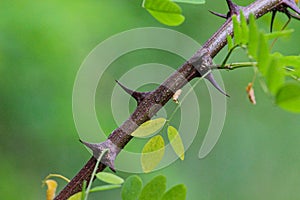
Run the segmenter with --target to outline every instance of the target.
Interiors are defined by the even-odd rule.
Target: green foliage
[[[164,118],[159,118],[155,119],[147,121],[137,128],[131,135],[135,137],[146,137],[151,135],[163,127],[166,121],[166,119]]]
[[[203,0],[176,0],[172,1],[168,0],[144,0],[142,6],[143,7],[157,20],[161,23],[170,26],[177,26],[183,23],[185,19],[185,18],[182,14],[182,12],[181,7],[177,4],[175,2],[183,3],[196,4],[201,4],[206,2]]]
[[[285,109],[292,112],[300,112],[300,84],[294,83],[286,83],[280,88],[279,89],[276,95],[276,104]]]
[[[123,185],[121,195],[123,200],[137,200],[139,195],[140,195],[142,188],[143,184],[141,179],[140,177],[136,175],[132,175],[127,178]]]
[[[128,177],[123,185],[121,194],[122,196],[122,200],[185,200],[186,198],[186,189],[185,185],[181,184],[175,186],[170,189],[166,192],[166,177],[161,175],[155,177],[142,188],[143,183],[139,176],[135,175]]]
[[[182,140],[177,130],[177,129],[172,126],[169,126],[167,130],[168,134],[168,138],[170,142],[170,143],[173,148],[175,152],[181,160],[184,160],[184,147],[182,141]]]
[[[119,188],[122,186],[120,185],[100,185],[102,186],[97,186],[91,189],[90,192],[94,192],[105,191]]]
[[[300,87],[299,77],[300,73],[300,56],[284,56],[277,52],[271,54],[271,49],[269,46],[269,40],[275,39],[279,37],[287,36],[291,34],[294,30],[278,31],[279,32],[265,33],[258,30],[254,15],[249,15],[249,25],[247,25],[247,21],[244,15],[241,12],[240,17],[240,21],[238,21],[237,16],[233,16],[234,42],[228,34],[227,39],[229,51],[232,51],[235,47],[239,46],[247,50],[249,58],[257,61],[256,65],[258,69],[265,81],[269,91],[272,95],[276,97],[276,104],[286,110],[293,112],[300,112],[300,104],[299,99],[296,93],[298,87]],[[292,85],[286,81],[290,78],[297,80]],[[286,94],[291,91],[290,95]]]
[[[147,183],[143,189],[139,198],[139,200],[160,200],[164,193],[166,189],[166,180],[165,176],[159,175],[161,176],[158,176],[153,179],[148,183]]]
[[[143,171],[147,173],[152,171],[159,163],[162,159],[164,155],[165,148],[165,144],[163,139],[162,136],[158,135],[153,137],[147,142],[142,151],[141,160],[142,167]]]
[[[117,185],[121,184],[125,181],[122,178],[114,174],[106,172],[100,172],[96,174],[96,177],[100,180],[107,183]]]
[[[185,200],[186,198],[186,189],[185,185],[181,184],[180,184],[178,185],[177,185],[173,187],[169,190],[163,195],[162,200]]]
[[[156,19],[161,23],[166,25],[173,26],[177,26],[181,24],[185,19],[183,15],[181,14],[182,12],[180,6],[175,3],[168,0],[144,0],[142,6]]]

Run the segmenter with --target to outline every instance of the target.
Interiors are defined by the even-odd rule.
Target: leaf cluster
[[[229,52],[232,52],[237,46],[245,49],[250,60],[255,60],[256,62],[255,66],[258,70],[264,81],[271,95],[275,97],[275,101],[277,105],[286,110],[293,112],[300,112],[300,84],[299,80],[300,74],[300,56],[285,56],[278,52],[272,53],[269,41],[279,37],[287,36],[291,34],[294,30],[286,30],[269,33],[265,33],[259,30],[253,14],[249,15],[249,24],[247,24],[247,19],[241,12],[238,18],[235,14],[232,18],[233,21],[234,39],[229,35],[227,36],[228,48]]]

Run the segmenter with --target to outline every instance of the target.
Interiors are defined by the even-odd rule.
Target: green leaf
[[[258,62],[258,68],[261,73],[265,76],[268,70],[269,65],[270,61],[270,57],[269,48],[267,41],[264,35],[264,34],[261,33],[259,39],[259,44],[257,60]]]
[[[181,184],[180,184],[178,185],[177,185],[173,187],[164,194],[161,200],[185,200],[186,198],[186,190],[187,190],[185,185]]]
[[[265,34],[265,35],[268,41],[269,40],[275,39],[279,37],[283,37],[290,36],[294,31],[293,29],[289,29],[289,30],[276,31],[274,32]]]
[[[179,6],[175,3],[168,0],[144,0],[142,6],[147,9],[148,12],[161,23],[166,25],[173,26],[177,26],[181,24],[185,19],[183,15],[181,15],[182,12],[180,6]]]
[[[241,43],[242,37],[242,33],[240,24],[237,19],[237,17],[238,16],[234,15],[232,17],[233,24],[234,40],[234,44],[238,45],[239,44]]]
[[[177,129],[172,126],[169,126],[167,131],[169,140],[171,145],[175,152],[179,157],[182,160],[184,160],[184,148],[181,137],[180,136],[177,130]]]
[[[144,123],[134,131],[131,135],[135,137],[146,137],[151,135],[156,132],[163,127],[166,121],[166,119],[164,118],[159,118],[155,119],[147,121]]]
[[[147,184],[146,185],[143,189],[139,198],[139,200],[160,200],[162,196],[166,189],[166,180],[165,176],[159,175],[153,179]]]
[[[230,51],[234,46],[232,38],[228,33],[227,37],[228,51]]]
[[[151,172],[159,163],[162,159],[164,154],[165,149],[164,146],[164,141],[162,137],[163,136],[157,135],[150,139],[145,145],[142,151],[141,159],[141,163],[143,171],[146,173]]]
[[[67,199],[70,200],[81,200],[82,196],[82,192],[77,192],[79,193],[76,193]]]
[[[270,66],[269,64],[268,70],[265,77],[266,77],[266,82],[269,89],[271,93],[275,95],[279,87],[283,85],[285,80],[285,71],[280,60],[282,56],[280,53],[274,53],[271,57]]]
[[[142,181],[140,177],[136,175],[132,175],[127,178],[123,185],[121,194],[122,196],[122,200],[137,200],[139,195],[140,195],[142,188]]]
[[[122,178],[114,174],[106,172],[100,172],[96,174],[96,177],[100,180],[107,183],[118,185],[123,183],[125,181]]]
[[[196,4],[204,4],[205,2],[205,0],[173,0],[171,1],[181,3]]]
[[[103,191],[110,190],[114,189],[119,188],[122,186],[120,185],[101,185],[103,186],[98,186],[91,189],[90,192],[94,192]]]
[[[257,54],[259,34],[255,19],[255,16],[252,14],[250,14],[249,19],[249,34],[248,49],[248,53],[252,58],[257,59]]]
[[[241,43],[245,45],[248,43],[248,38],[249,30],[246,18],[243,13],[241,8],[240,14],[240,18],[241,34],[242,32],[241,37]]]
[[[288,69],[288,75],[292,74],[293,75],[297,77],[300,77],[300,56],[285,56],[283,57],[282,57],[281,61],[284,66],[290,69],[289,71]]]
[[[278,91],[276,95],[276,104],[282,108],[288,111],[293,112],[300,113],[300,83],[287,83],[281,87]]]

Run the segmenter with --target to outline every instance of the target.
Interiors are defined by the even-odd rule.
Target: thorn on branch
[[[300,9],[297,5],[295,0],[283,0],[283,4],[287,7],[288,7],[293,10],[299,15],[300,15]]]
[[[215,15],[219,17],[227,19],[233,16],[234,15],[238,15],[240,13],[241,7],[242,6],[237,6],[239,5],[233,3],[232,0],[226,0],[229,10],[227,14],[222,14],[212,11],[208,11]]]
[[[208,50],[206,49],[205,49],[200,52],[198,52],[190,59],[191,61],[191,63],[189,64],[193,65],[194,68],[196,68],[200,75],[200,76],[205,78],[219,91],[226,96],[229,97],[229,95],[225,93],[215,80],[211,71],[211,66],[213,66],[213,62]]]
[[[121,87],[124,91],[130,95],[136,100],[138,105],[139,105],[150,92],[140,92],[134,91],[128,88],[122,84],[117,80],[116,81]]]
[[[101,161],[101,163],[102,163],[107,166],[114,172],[116,172],[114,162],[118,153],[119,153],[121,149],[115,145],[109,140],[104,141],[106,142],[98,143],[90,143],[80,140],[78,140],[82,143],[87,147],[92,150],[93,154],[93,155],[97,160],[101,154],[104,150],[109,149],[109,150],[103,157]]]

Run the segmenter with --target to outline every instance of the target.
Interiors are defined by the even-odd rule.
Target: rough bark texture
[[[128,119],[119,127],[112,132],[107,140],[111,142],[119,148],[122,149],[132,138],[131,133],[140,125],[151,118],[161,107],[165,105],[177,90],[183,87],[186,83],[194,78],[201,76],[199,72],[199,66],[192,65],[197,61],[204,64],[207,60],[212,58],[225,46],[227,42],[226,38],[227,34],[233,35],[233,27],[231,17],[231,15],[237,13],[237,9],[242,9],[245,16],[248,17],[251,12],[258,18],[270,11],[280,7],[281,6],[292,7],[291,3],[296,3],[291,0],[258,0],[246,7],[241,7],[234,5],[230,0],[226,0],[230,9],[229,14],[225,15],[227,19],[225,23],[208,40],[197,52],[174,73],[155,90],[144,95],[142,101],[138,102],[138,105],[136,109]],[[72,194],[81,191],[83,181],[85,180],[89,182],[92,172],[96,162],[96,158],[92,157],[63,190],[59,194],[55,199],[60,200],[68,199]],[[106,166],[101,163],[98,169],[98,172],[104,170]],[[209,58],[204,55],[208,54]],[[119,152],[115,152],[116,156]]]

